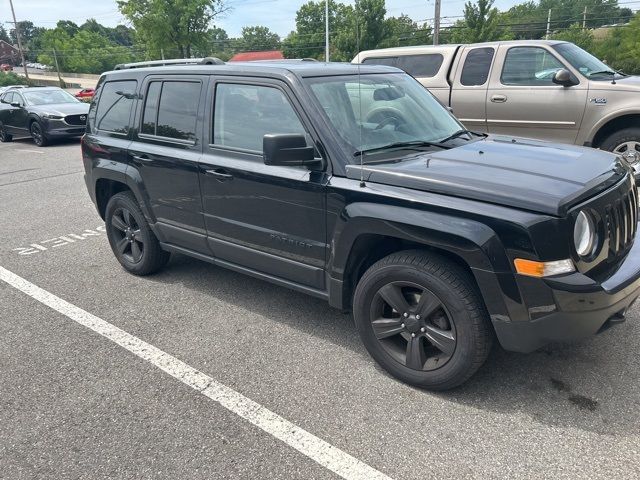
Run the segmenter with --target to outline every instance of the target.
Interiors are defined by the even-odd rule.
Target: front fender
[[[332,277],[342,279],[352,247],[359,236],[365,234],[383,235],[448,251],[464,260],[470,268],[498,272],[511,272],[509,262],[503,246],[495,232],[486,224],[468,219],[405,207],[367,203],[356,203],[347,205],[336,226],[331,247],[330,272]]]
[[[472,272],[492,319],[507,319],[521,316],[521,297],[504,247],[497,234],[486,224],[466,218],[399,206],[361,202],[346,206],[339,218],[334,230],[329,263],[329,301],[334,306],[344,309],[350,304],[347,292],[349,257],[358,238],[362,235],[381,235],[448,252],[462,260]]]

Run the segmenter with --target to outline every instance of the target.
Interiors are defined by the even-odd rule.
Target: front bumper
[[[599,284],[583,274],[577,273],[534,281],[541,283],[536,287],[540,298],[548,298],[552,301],[543,306],[537,305],[528,309],[528,319],[523,322],[491,318],[501,345],[507,350],[527,353],[535,350],[551,342],[577,340],[600,332],[624,320],[624,316],[629,308],[640,295],[640,242],[636,241],[617,271],[606,280]],[[528,287],[526,290],[530,293],[534,290]]]
[[[86,129],[85,125],[72,125],[68,124],[62,120],[54,119],[42,119],[42,124],[45,136],[49,138],[54,138],[75,137],[83,135]]]

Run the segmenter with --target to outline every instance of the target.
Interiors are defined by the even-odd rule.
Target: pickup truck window
[[[332,126],[346,157],[353,158],[356,152],[373,149],[395,143],[406,142],[435,142],[446,138],[463,127],[446,110],[419,82],[405,74],[369,74],[360,76],[354,75],[331,77],[313,77],[305,80],[309,85],[328,121]]]
[[[263,135],[280,133],[297,134],[306,134],[304,127],[284,93],[277,88],[259,85],[223,84],[218,84],[216,89],[214,113],[213,140],[214,145],[235,148],[259,153],[263,151]]]
[[[570,43],[553,44],[553,48],[577,70],[586,77],[592,80],[610,80],[616,72],[603,62],[574,44]]]
[[[435,54],[404,55],[389,57],[369,57],[362,62],[365,64],[371,64],[393,66],[401,69],[415,78],[427,78],[435,76],[441,68],[444,58],[440,53]]]
[[[468,53],[462,70],[460,83],[465,86],[477,86],[484,85],[487,81],[494,55],[494,48],[488,47],[483,48],[476,48],[469,51]]]
[[[536,47],[512,47],[507,52],[501,76],[501,84],[506,85],[537,86],[554,86],[553,77],[556,72],[565,66],[544,48]]]

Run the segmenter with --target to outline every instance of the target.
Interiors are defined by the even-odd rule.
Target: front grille
[[[65,122],[70,125],[85,125],[87,117],[85,113],[80,115],[69,115],[65,117]]]
[[[627,249],[632,243],[636,234],[638,219],[638,205],[637,190],[634,186],[625,195],[619,198],[606,207],[605,214],[605,219],[609,243],[609,252],[611,256],[615,256],[619,253]]]

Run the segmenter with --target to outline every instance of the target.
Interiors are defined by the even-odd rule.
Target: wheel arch
[[[607,137],[608,137],[615,132],[625,128],[634,127],[640,127],[640,112],[633,112],[635,113],[620,114],[616,116],[604,119],[600,125],[596,126],[595,132],[592,136],[591,145],[595,148],[599,148]]]
[[[502,272],[509,270],[509,264],[504,248],[493,230],[485,224],[471,220],[401,207],[384,206],[379,212],[380,216],[371,216],[373,205],[349,206],[348,220],[338,227],[332,248],[329,270],[329,300],[332,305],[345,310],[350,309],[353,293],[360,278],[369,267],[379,260],[392,253],[405,250],[419,249],[441,256],[458,265],[470,274],[483,298],[488,294],[495,299],[495,291],[485,292],[484,287],[493,289],[495,285],[486,283],[487,272],[497,271]],[[501,313],[507,309],[499,308]]]

